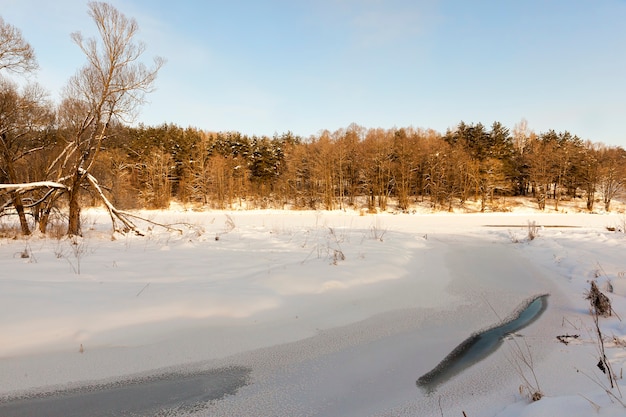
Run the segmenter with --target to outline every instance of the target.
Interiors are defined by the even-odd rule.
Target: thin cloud
[[[372,0],[366,1],[345,0],[334,3],[335,12],[343,15],[343,21],[348,23],[353,43],[360,47],[379,47],[407,40],[428,32],[439,19],[437,8],[439,0],[411,1],[390,1]]]

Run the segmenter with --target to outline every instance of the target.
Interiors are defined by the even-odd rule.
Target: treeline
[[[243,135],[236,132],[215,133],[168,124],[154,127],[138,127],[112,126],[102,145],[92,171],[112,203],[118,208],[166,208],[172,200],[219,209],[238,207],[261,208],[339,209],[353,207],[385,210],[390,207],[406,212],[414,203],[427,203],[437,210],[451,210],[470,201],[479,202],[482,210],[499,210],[500,196],[529,196],[543,210],[550,200],[556,210],[563,199],[584,198],[587,209],[592,210],[597,198],[607,210],[626,179],[626,152],[620,147],[610,147],[582,140],[568,132],[548,131],[537,135],[521,123],[511,130],[496,121],[488,128],[481,124],[461,124],[443,134],[431,130],[408,128],[368,129],[354,124],[334,132],[326,131],[306,139],[287,133],[272,137]],[[50,129],[36,137],[37,142],[22,148],[39,150],[21,158],[15,168],[18,182],[40,181],[46,178],[45,170],[64,143],[62,130]],[[84,203],[98,204],[97,197],[84,192]],[[0,177],[0,183],[9,179]]]

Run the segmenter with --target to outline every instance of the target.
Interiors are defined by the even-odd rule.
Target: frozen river
[[[438,408],[442,397],[449,401],[512,389],[518,382],[513,372],[506,369],[506,346],[484,360],[459,373],[428,392],[416,387],[416,379],[429,371],[460,343],[471,335],[499,323],[515,312],[516,308],[531,297],[552,291],[548,283],[517,251],[515,246],[462,236],[448,235],[429,241],[433,256],[423,257],[414,266],[414,272],[420,279],[397,280],[375,284],[373,290],[388,293],[415,293],[416,305],[411,308],[391,309],[356,323],[320,331],[314,336],[293,342],[240,353],[214,362],[199,365],[207,370],[193,374],[173,375],[105,386],[80,389],[34,398],[25,398],[0,405],[2,416],[25,416],[41,414],[44,409],[47,417],[89,415],[93,416],[154,415],[156,410],[169,410],[170,415],[230,415],[247,416],[340,415],[345,416],[427,414]],[[420,308],[419,301],[425,296],[442,297],[451,301],[439,307]],[[441,289],[425,295],[431,286],[423,286],[423,274],[429,274],[429,279],[445,281]],[[471,401],[465,405],[471,409]]]

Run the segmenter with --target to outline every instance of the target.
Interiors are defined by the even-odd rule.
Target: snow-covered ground
[[[460,416],[554,416],[625,415],[622,372],[626,358],[626,274],[626,235],[608,228],[622,228],[626,220],[622,214],[544,213],[522,210],[508,213],[440,214],[370,214],[336,211],[197,211],[176,209],[168,211],[139,213],[156,222],[172,224],[181,231],[152,227],[146,237],[111,235],[107,214],[98,210],[84,211],[84,237],[75,241],[34,236],[28,239],[0,238],[0,402],[14,396],[97,384],[170,370],[191,370],[238,366],[251,370],[247,386],[195,413],[200,416]],[[488,357],[426,393],[415,382],[469,335],[499,323],[531,297],[549,292],[547,312]],[[584,294],[594,278],[612,301],[616,315],[599,319],[607,355],[620,387],[610,389],[608,379],[597,366],[599,356],[594,324]],[[544,395],[540,401],[530,402],[523,387],[539,388]],[[528,240],[529,221],[539,226],[535,240]],[[579,335],[567,345],[556,340],[560,335]],[[532,358],[532,369],[523,363]]]

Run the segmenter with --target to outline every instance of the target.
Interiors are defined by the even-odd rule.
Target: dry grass
[[[524,338],[522,346],[517,340],[513,339],[509,346],[512,357],[508,360],[523,383],[519,387],[519,391],[520,395],[526,396],[533,402],[541,399],[544,395],[540,387],[536,373],[534,361],[530,347]]]
[[[593,316],[598,316],[607,317],[611,316],[612,312],[611,302],[609,298],[599,290],[595,281],[591,281],[590,290],[585,293],[585,298],[590,301]]]

